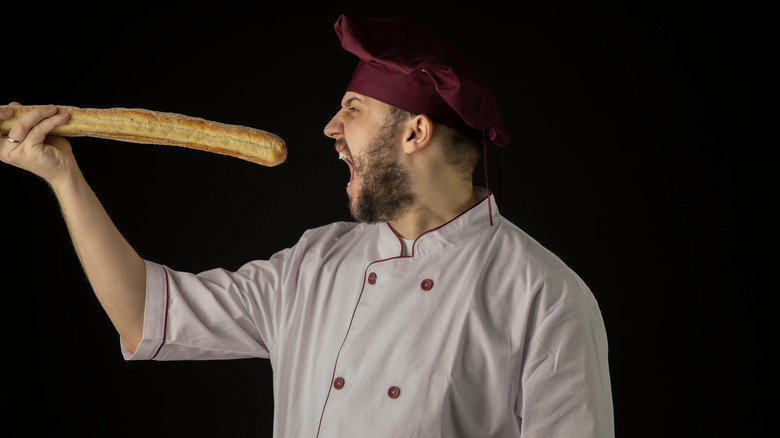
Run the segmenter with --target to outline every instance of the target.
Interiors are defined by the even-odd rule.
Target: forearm
[[[133,352],[142,338],[146,282],[145,263],[120,233],[77,167],[65,177],[59,179],[52,186],[60,205],[77,254],[93,290],[122,338],[125,347]]]
[[[118,231],[79,170],[69,142],[65,138],[48,135],[51,131],[69,120],[69,113],[57,113],[57,108],[53,106],[38,107],[23,115],[14,123],[7,137],[0,138],[0,161],[22,168],[44,179],[53,189],[58,199],[80,261],[97,296],[122,338],[128,350],[134,351],[142,337],[146,282],[145,263]],[[0,121],[12,118],[13,112],[8,108],[0,107]]]

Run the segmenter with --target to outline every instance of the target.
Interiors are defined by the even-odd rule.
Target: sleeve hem
[[[127,350],[120,340],[120,347],[125,360],[149,360],[154,359],[165,341],[168,297],[168,275],[164,266],[145,260],[146,272],[146,290],[144,314],[143,337],[134,353]]]

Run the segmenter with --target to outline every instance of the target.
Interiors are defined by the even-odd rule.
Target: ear
[[[410,119],[404,123],[404,142],[403,149],[405,153],[410,154],[415,152],[423,148],[430,143],[433,135],[433,123],[427,115],[421,114]]]

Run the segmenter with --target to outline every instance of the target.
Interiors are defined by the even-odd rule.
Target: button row
[[[426,279],[421,282],[420,286],[422,290],[427,291],[431,290],[434,284],[432,280],[430,279]],[[372,272],[368,274],[368,276],[367,280],[369,284],[373,285],[377,282],[377,277],[376,273]]]
[[[400,388],[396,386],[391,386],[387,392],[388,397],[392,399],[397,399],[400,395]],[[336,377],[333,382],[333,386],[337,391],[343,388],[345,384],[345,380],[341,377]]]

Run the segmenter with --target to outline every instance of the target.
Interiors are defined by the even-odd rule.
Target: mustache
[[[352,157],[350,149],[348,144],[344,138],[340,138],[335,141],[335,147],[337,151],[342,152],[343,152],[346,157],[352,161]]]

